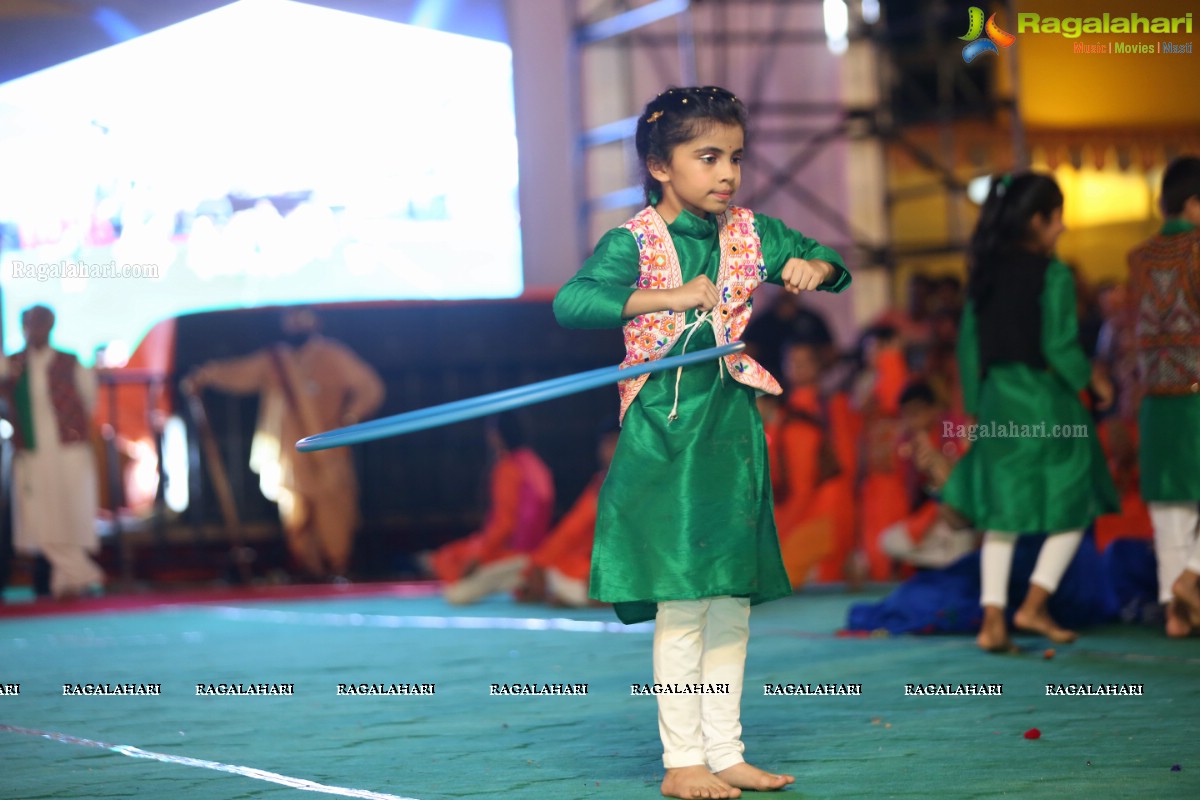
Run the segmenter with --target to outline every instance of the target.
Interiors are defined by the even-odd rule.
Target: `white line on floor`
[[[648,622],[631,625],[614,622],[575,620],[559,618],[467,617],[304,612],[224,606],[205,606],[228,620],[308,625],[393,628],[556,631],[571,632],[634,633],[652,633],[654,625]]]
[[[0,724],[0,732],[10,732],[40,737],[59,742],[103,749],[131,757],[160,761],[166,763],[197,767],[248,777],[306,791],[370,800],[415,800],[411,798],[365,790],[325,785],[305,779],[291,777],[254,768],[149,751],[128,745],[116,745],[60,733],[44,731]]]

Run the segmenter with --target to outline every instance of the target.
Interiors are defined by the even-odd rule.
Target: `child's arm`
[[[639,253],[632,235],[628,230],[620,228],[609,231],[601,238],[594,253],[556,295],[553,307],[558,322],[567,328],[591,328],[620,327],[627,319],[643,314],[660,311],[708,310],[714,307],[719,299],[716,289],[707,276],[700,276],[675,289],[649,289],[635,288],[639,275]]]
[[[851,278],[842,258],[836,251],[787,227],[783,222],[765,215],[755,214],[755,221],[762,244],[763,257],[767,272],[767,281],[781,285],[791,292],[814,290],[840,292],[850,285]]]
[[[701,275],[674,289],[637,289],[632,293],[622,309],[623,317],[630,318],[642,314],[663,311],[682,312],[693,309],[704,311],[711,309],[717,304],[719,297],[715,286],[707,276]]]
[[[785,290],[796,295],[802,291],[812,291],[817,289],[837,272],[837,268],[832,263],[816,259],[810,260],[794,257],[786,262],[781,273],[782,283]]]
[[[1088,386],[1093,376],[1092,366],[1079,343],[1074,280],[1066,266],[1053,260],[1045,272],[1045,284],[1042,296],[1042,349],[1048,365],[1073,391],[1078,392]]]
[[[627,229],[619,228],[609,231],[600,239],[592,256],[588,258],[580,269],[557,293],[553,303],[553,310],[558,323],[569,328],[617,328],[624,324],[626,304],[635,292],[639,273],[639,252],[633,236]]]

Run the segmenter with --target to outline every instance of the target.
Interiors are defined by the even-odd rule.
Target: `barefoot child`
[[[1166,634],[1182,638],[1200,629],[1200,543],[1196,537],[1200,517],[1200,377],[1200,157],[1181,157],[1172,162],[1164,173],[1161,200],[1166,221],[1160,233],[1128,254],[1141,388],[1145,393],[1139,412],[1141,494],[1148,503],[1153,524],[1158,568],[1160,599],[1166,608]]]
[[[953,471],[943,491],[943,500],[985,532],[981,556],[983,622],[977,643],[987,652],[1011,649],[1005,616],[1009,574],[1017,535],[1047,532],[1024,600],[1012,619],[1017,628],[1042,634],[1056,642],[1072,642],[1076,635],[1054,623],[1046,605],[1076,552],[1084,530],[1096,517],[1120,508],[1092,422],[1077,393],[1091,384],[1104,405],[1111,401],[1111,384],[1091,366],[1079,343],[1073,278],[1067,267],[1053,256],[1055,243],[1062,231],[1062,193],[1053,179],[1033,172],[994,180],[970,243],[968,296],[958,348],[966,412],[977,416],[979,437]]]
[[[795,781],[792,776],[772,774],[744,763],[741,738],[740,701],[751,605],[791,594],[774,526],[765,437],[755,401],[756,393],[780,394],[777,381],[751,358],[741,354],[621,383],[622,434],[600,495],[590,596],[613,604],[626,624],[655,618],[654,683],[727,687],[727,694],[658,694],[659,721],[666,771],[661,793],[680,798],[740,797],[740,789],[775,790]],[[765,279],[792,291],[845,289],[851,279],[837,254],[768,217],[731,205],[739,184],[746,120],[745,107],[725,89],[705,87],[667,90],[649,103],[637,123],[636,147],[644,169],[648,206],[622,226],[606,233],[582,268],[559,292],[553,305],[559,322],[568,327],[623,327],[628,365],[739,340],[750,315],[752,291]]]

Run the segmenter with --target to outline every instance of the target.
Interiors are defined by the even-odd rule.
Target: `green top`
[[[1055,372],[1073,391],[1078,392],[1089,384],[1091,373],[1091,365],[1079,344],[1074,281],[1068,267],[1058,260],[1053,260],[1047,268],[1042,296],[1042,350],[1049,370]],[[968,303],[964,309],[957,348],[957,356],[959,360],[964,407],[968,414],[977,414],[978,400],[982,382],[975,313],[972,303]]]
[[[992,364],[986,376],[981,377],[975,311],[970,302],[964,311],[958,348],[965,409],[978,418],[977,439],[955,467],[943,491],[943,500],[972,520],[976,529],[1013,533],[1051,533],[1085,528],[1099,515],[1120,510],[1116,492],[1090,416],[1078,394],[1090,381],[1091,365],[1079,344],[1074,280],[1068,268],[1056,259],[1048,265],[1041,297],[1042,319],[1041,341],[1047,369],[1037,369],[1023,363]]]
[[[1160,230],[1160,235],[1169,236],[1192,231],[1196,226],[1181,217],[1176,217],[1165,220],[1163,227]]]
[[[652,373],[626,413],[615,456],[600,493],[590,588],[592,598],[614,603],[620,620],[629,623],[653,619],[657,602],[727,595],[749,597],[754,604],[790,594],[791,587],[781,559],[774,519],[765,439],[752,388],[731,378],[720,360],[684,368],[679,378],[678,419],[666,420],[675,398],[676,371]],[[639,275],[637,246],[629,230],[620,227],[606,233],[580,271],[560,291],[554,301],[555,316],[566,327],[620,327],[626,320],[621,313]],[[768,281],[780,284],[783,266],[792,257],[827,260],[839,269],[820,289],[839,292],[851,282],[840,255],[769,217],[755,215]],[[685,282],[705,273],[716,283],[719,265],[717,224],[714,218],[700,218],[686,211],[668,225]],[[712,325],[699,326],[686,348],[692,352],[716,345]],[[685,336],[681,336],[668,355],[683,353]],[[695,311],[687,312],[687,322],[695,320]]]

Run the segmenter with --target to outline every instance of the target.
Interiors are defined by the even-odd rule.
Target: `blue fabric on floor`
[[[965,633],[977,631],[981,621],[980,596],[980,554],[975,550],[947,568],[921,572],[901,585],[890,595],[877,603],[856,604],[849,610],[847,629],[862,631],[886,630],[891,633]],[[1104,561],[1096,550],[1093,538],[1089,530],[1049,604],[1050,612],[1060,624],[1070,628],[1086,627],[1115,620],[1120,606]],[[1017,543],[1010,575],[1008,609],[1010,616],[1023,600],[1044,536],[1021,536]]]
[[[1106,550],[1102,559],[1108,581],[1109,603],[1116,611],[1121,622],[1158,623],[1162,621],[1163,613],[1158,601],[1157,563],[1152,540],[1118,539],[1112,542]]]

